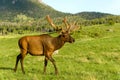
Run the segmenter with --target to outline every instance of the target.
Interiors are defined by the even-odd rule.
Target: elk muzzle
[[[69,41],[71,43],[75,42],[75,39],[71,37]]]

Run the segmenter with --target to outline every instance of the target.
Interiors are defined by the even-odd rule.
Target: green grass
[[[21,70],[20,63],[19,63],[17,72],[15,74],[13,70],[15,63],[16,57],[19,53],[19,49],[17,45],[17,42],[20,37],[24,35],[17,35],[1,36],[0,39],[0,80],[120,80],[120,28],[120,24],[116,24],[113,26],[106,26],[102,25],[86,27],[81,30],[80,32],[75,32],[72,36],[76,38],[76,42],[72,44],[65,44],[65,46],[59,50],[59,54],[53,55],[53,57],[56,61],[56,65],[57,65],[59,71],[59,75],[56,76],[54,73],[54,68],[51,62],[49,61],[47,68],[47,73],[45,76],[43,73],[44,56],[35,56],[27,55],[25,58],[24,62],[24,66],[26,74],[24,75]],[[110,29],[113,31],[108,31],[106,30]],[[32,34],[31,34],[29,35],[34,35]]]

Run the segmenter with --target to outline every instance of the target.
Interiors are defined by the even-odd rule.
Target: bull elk
[[[57,37],[53,37],[48,34],[45,34],[33,36],[25,36],[19,39],[18,44],[21,52],[20,53],[17,57],[16,60],[16,62],[14,70],[16,72],[19,60],[20,60],[22,72],[25,74],[24,68],[23,66],[23,62],[25,57],[28,53],[34,56],[45,56],[44,65],[44,73],[46,73],[46,69],[48,61],[49,60],[51,61],[54,66],[55,70],[55,74],[58,74],[58,71],[56,66],[55,61],[52,57],[53,52],[61,48],[66,42],[73,43],[75,41],[74,38],[73,39],[70,35],[71,28],[73,31],[76,27],[76,25],[72,25],[71,27],[71,25],[67,23],[66,19],[65,17],[63,21],[65,24],[66,28],[61,30],[61,32]],[[55,24],[53,24],[53,22],[51,18],[48,16],[50,15],[46,16],[47,20],[52,27],[56,30],[57,30],[57,28]]]

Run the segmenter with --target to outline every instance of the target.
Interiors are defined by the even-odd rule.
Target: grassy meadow
[[[75,32],[71,35],[76,39],[76,42],[72,44],[67,43],[60,49],[58,54],[53,55],[53,57],[55,60],[59,71],[59,75],[56,76],[54,73],[54,68],[51,62],[49,60],[47,68],[47,73],[45,76],[43,73],[44,56],[35,56],[27,55],[25,58],[24,62],[24,66],[26,74],[22,74],[20,63],[19,62],[18,68],[16,74],[13,70],[13,69],[15,65],[16,57],[19,53],[19,49],[17,43],[18,39],[23,36],[28,34],[20,35],[16,35],[0,36],[0,80],[120,80],[120,24],[116,24],[112,26],[99,25],[84,27],[83,27],[81,31]],[[39,34],[40,33],[35,33],[35,34]],[[32,34],[30,34],[28,35],[34,35]]]

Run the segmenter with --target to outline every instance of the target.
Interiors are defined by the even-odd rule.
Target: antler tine
[[[63,21],[64,22],[67,29],[67,31],[70,27],[67,22],[66,17],[65,17]]]
[[[57,28],[55,24],[53,24],[53,22],[49,15],[46,16],[47,20],[52,27],[56,30]]]
[[[77,22],[76,21],[71,25],[70,30],[71,31],[75,31],[79,29],[79,26],[77,26]]]

